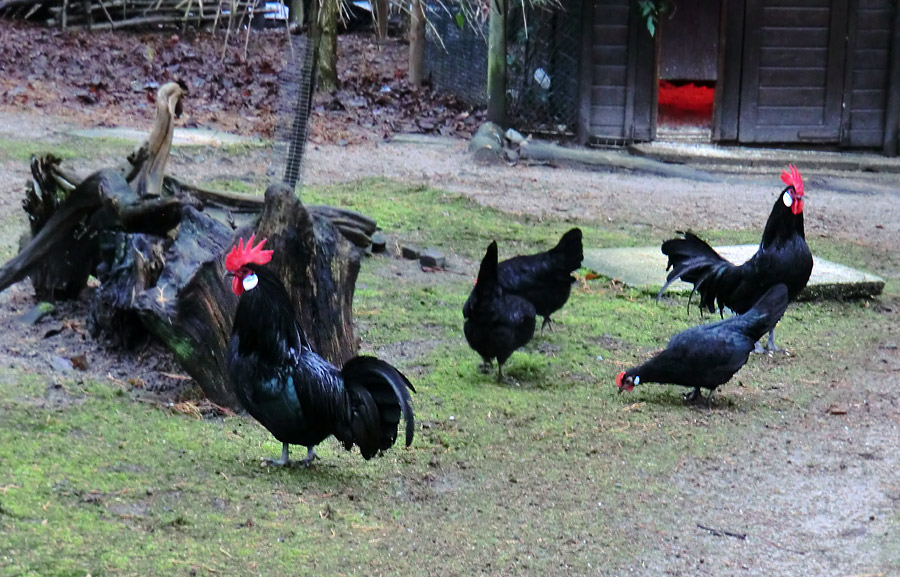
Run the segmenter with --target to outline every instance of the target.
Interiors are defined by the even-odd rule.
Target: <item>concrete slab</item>
[[[661,253],[660,246],[647,247],[599,249],[585,249],[583,266],[600,275],[620,281],[627,286],[655,294],[665,282],[667,257]],[[884,280],[877,276],[814,256],[814,268],[808,285],[800,296],[799,300],[860,298],[878,295],[883,291]],[[743,263],[755,253],[759,246],[754,244],[715,247],[719,254],[733,263]],[[679,281],[669,287],[668,292],[690,293],[691,284]]]
[[[238,144],[253,146],[261,146],[265,144],[263,140],[224,132],[205,129],[176,128],[173,138],[173,146],[211,146],[215,147]],[[114,138],[133,142],[137,145],[146,140],[149,130],[123,127],[81,129],[70,131],[69,134],[85,138]]]

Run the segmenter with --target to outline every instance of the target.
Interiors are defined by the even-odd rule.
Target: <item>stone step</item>
[[[602,276],[620,281],[628,287],[635,288],[655,295],[665,282],[667,257],[661,253],[660,246],[650,247],[593,249],[584,249],[583,266]],[[814,268],[808,285],[800,296],[799,300],[860,298],[875,296],[881,293],[884,287],[884,280],[875,275],[814,256]],[[759,245],[750,244],[714,247],[719,254],[733,263],[743,263],[757,251]],[[668,287],[667,292],[689,293],[692,288],[690,284],[678,281]]]

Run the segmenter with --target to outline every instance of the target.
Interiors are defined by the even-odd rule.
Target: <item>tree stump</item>
[[[104,333],[114,336],[125,346],[132,346],[150,334],[164,343],[215,404],[238,407],[227,376],[225,354],[237,301],[224,271],[224,256],[237,241],[255,232],[258,238],[268,238],[267,247],[275,250],[271,264],[292,296],[308,339],[319,353],[339,366],[356,353],[357,345],[352,326],[352,301],[362,253],[376,227],[375,222],[356,212],[325,206],[304,206],[289,187],[279,183],[268,188],[264,199],[254,196],[203,190],[162,175],[172,138],[174,117],[180,108],[181,87],[167,83],[158,93],[157,118],[149,140],[131,156],[125,170],[103,169],[83,179],[62,169],[53,156],[32,160],[33,177],[24,203],[32,226],[32,238],[13,259],[0,268],[0,291],[29,275],[41,299],[73,298],[82,292],[90,273],[101,282],[92,295],[88,323],[93,335]]]

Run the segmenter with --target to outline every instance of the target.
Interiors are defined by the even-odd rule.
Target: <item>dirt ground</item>
[[[851,371],[848,380],[827,382],[814,412],[787,412],[782,422],[770,424],[776,434],[748,437],[739,451],[703,462],[686,461],[670,481],[683,489],[681,502],[653,505],[653,517],[637,521],[652,526],[683,527],[685,537],[666,537],[656,553],[647,557],[647,574],[668,575],[723,574],[706,572],[702,560],[716,567],[733,565],[733,575],[824,575],[839,567],[896,567],[883,547],[896,533],[895,519],[900,505],[900,377],[900,358],[897,353],[900,327],[889,342],[873,352],[871,362]],[[365,142],[352,146],[319,145],[310,150],[306,166],[306,181],[322,185],[377,175],[420,183],[462,193],[500,210],[608,223],[611,228],[649,227],[651,234],[668,235],[677,224],[694,228],[760,228],[781,183],[774,174],[724,175],[726,186],[635,174],[542,166],[477,166],[470,161],[464,141],[441,139],[398,142]],[[86,379],[116,379],[147,387],[157,399],[176,401],[171,395],[183,384],[177,367],[154,345],[131,355],[112,351],[85,335],[83,305],[64,305],[51,322],[27,327],[14,320],[34,304],[28,283],[21,283],[0,295],[0,323],[7,328],[0,340],[0,362],[57,380],[74,374],[63,359],[83,354],[90,360]],[[900,278],[900,263],[896,249],[900,244],[900,195],[882,192],[894,177],[879,175],[857,175],[877,183],[879,193],[851,195],[827,189],[828,175],[807,174],[809,235],[828,235],[846,242],[867,246],[886,256],[873,271],[893,279]],[[176,174],[190,174],[195,179],[228,176],[258,178],[266,171],[266,155],[252,151],[244,161],[199,163],[189,155],[177,156],[170,169]],[[66,125],[46,116],[3,114],[0,118],[0,139],[39,138],[51,143]],[[6,161],[0,165],[0,215],[18,212],[26,163]],[[738,518],[746,531],[767,537],[748,540],[696,532],[694,521],[725,531]],[[866,418],[842,419],[828,414],[825,408],[834,403],[852,407]],[[895,301],[886,303],[887,313],[900,320],[900,309]],[[8,250],[15,236],[6,230],[2,239]]]
[[[872,568],[871,577],[900,574],[897,518],[900,504],[900,302],[889,298],[879,305],[897,321],[891,338],[872,353],[869,362],[849,370],[844,378],[824,380],[813,411],[785,411],[782,422],[766,423],[772,434],[747,437],[735,452],[704,461],[685,461],[670,482],[683,489],[681,502],[653,504],[636,523],[649,528],[664,527],[658,550],[647,554],[645,567],[637,575],[861,575],[860,567]],[[677,228],[760,230],[781,184],[777,173],[721,173],[723,183],[707,183],[614,171],[587,170],[575,167],[475,165],[467,153],[465,140],[438,138],[359,139],[347,145],[322,143],[309,148],[304,177],[310,184],[330,184],[378,175],[461,193],[503,211],[607,224],[611,229],[642,230],[661,239]],[[26,282],[0,293],[0,362],[54,381],[80,374],[90,379],[115,379],[151,389],[161,400],[184,384],[178,367],[153,344],[128,356],[86,336],[83,305],[64,305],[50,321],[27,327],[15,320],[35,304]],[[807,235],[833,238],[880,256],[871,261],[871,271],[896,281],[900,276],[900,179],[897,175],[805,172]],[[244,159],[219,163],[217,151],[204,151],[202,161],[190,154],[176,154],[168,170],[193,181],[235,177],[262,180],[269,160],[264,151],[249,150]],[[0,140],[38,139],[52,146],[70,127],[90,125],[90,117],[66,118],[4,106],[0,112]],[[28,176],[25,161],[0,161],[0,219],[20,212],[22,186]],[[737,518],[754,539],[696,531],[696,523],[727,531]],[[831,184],[846,179],[872,183],[872,192],[850,194]],[[3,251],[12,252],[25,225],[23,216],[19,229],[0,232]],[[825,408],[835,404],[853,408],[858,418],[846,419],[829,414]],[[86,373],[74,372],[65,360],[83,354],[89,359]],[[726,573],[709,571],[708,566],[732,568]]]

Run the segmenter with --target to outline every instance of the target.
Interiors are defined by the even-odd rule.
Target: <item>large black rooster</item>
[[[767,221],[758,250],[750,259],[741,265],[735,265],[724,259],[705,242],[690,232],[683,233],[684,237],[668,240],[662,244],[662,252],[668,256],[667,270],[672,269],[658,295],[662,294],[671,283],[679,279],[693,284],[700,297],[700,308],[713,312],[717,307],[720,313],[726,307],[738,314],[743,314],[752,307],[769,288],[779,283],[786,284],[789,299],[793,300],[807,285],[813,266],[813,258],[805,240],[803,213],[804,199],[803,181],[799,172],[792,164],[789,172],[783,172],[781,178],[787,186],[776,201]],[[774,343],[774,324],[769,333],[768,348],[771,352],[780,350]]]
[[[498,281],[498,252],[496,240],[489,245],[481,264],[476,284],[463,307],[463,315],[465,319],[464,334],[471,348],[481,355],[486,371],[495,357],[498,362],[498,381],[502,381],[502,366],[516,349],[528,343],[534,335],[536,322],[535,317],[535,307],[527,300],[521,297],[505,293]]]
[[[532,303],[537,314],[543,317],[541,329],[551,324],[550,315],[561,308],[567,301],[570,295],[572,285],[576,279],[570,274],[581,266],[583,258],[582,231],[577,227],[566,232],[554,248],[537,254],[517,256],[499,263],[498,270],[499,283],[505,293],[521,297]]]
[[[269,460],[277,466],[289,463],[289,444],[307,446],[307,457],[299,463],[309,465],[315,457],[314,447],[333,434],[347,450],[356,444],[365,460],[395,444],[401,414],[405,422],[405,442],[409,447],[414,435],[414,417],[409,390],[415,392],[410,382],[391,365],[374,357],[360,356],[350,359],[340,370],[313,351],[299,324],[289,295],[275,274],[262,266],[271,260],[272,250],[262,250],[265,240],[254,246],[252,235],[245,248],[243,238],[226,258],[226,269],[233,277],[233,292],[240,296],[227,353],[228,369],[236,395],[245,409],[283,443],[281,460]]]
[[[639,384],[650,382],[681,385],[694,388],[684,399],[696,400],[701,397],[700,388],[711,390],[705,401],[709,408],[713,392],[718,386],[727,382],[746,362],[757,341],[776,324],[783,314],[788,304],[788,288],[783,284],[778,284],[767,291],[757,303],[743,314],[714,323],[693,327],[675,335],[670,340],[666,349],[642,365],[619,373],[616,380],[619,392],[630,391]]]

